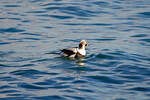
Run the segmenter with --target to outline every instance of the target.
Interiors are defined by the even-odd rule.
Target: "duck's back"
[[[75,56],[77,53],[77,47],[73,47],[71,48],[67,48],[60,51],[63,52],[64,56],[70,57],[71,56]]]

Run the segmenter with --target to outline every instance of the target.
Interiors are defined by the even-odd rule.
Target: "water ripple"
[[[150,43],[150,39],[139,39],[139,41],[147,42]]]
[[[55,15],[51,15],[49,16],[57,19],[70,19],[74,17],[70,16],[65,16]]]
[[[25,30],[14,28],[8,28],[6,29],[0,29],[1,34],[2,33],[9,32],[21,32],[25,31]]]
[[[132,37],[147,37],[149,35],[145,34],[140,34],[131,36]]]
[[[5,7],[12,7],[17,8],[15,7],[20,7],[20,5],[5,5]]]
[[[33,97],[38,100],[44,99],[45,100],[45,99],[48,100],[54,100],[52,99],[59,100],[66,100],[64,97],[56,95],[51,95],[53,96],[49,96],[37,97]]]
[[[4,94],[7,93],[14,93],[15,91],[15,93],[20,91],[14,90],[6,90],[4,91],[0,91],[0,93]]]
[[[105,76],[87,76],[87,78],[93,79],[101,82],[113,84],[123,84],[124,82],[125,81],[113,79],[109,77]]]
[[[114,56],[103,54],[99,54],[95,57],[102,59],[115,59]]]
[[[150,41],[149,37],[150,29],[149,25],[150,11],[150,1],[146,0],[141,1],[137,0],[131,1],[111,0],[107,1],[101,0],[50,0],[20,0],[22,1],[15,0],[11,1],[5,0],[0,0],[0,10],[1,14],[0,19],[1,26],[0,27],[0,99],[7,100],[50,100],[98,100],[101,98],[110,100],[114,99],[115,100],[149,100],[150,96],[150,79],[149,81],[150,73],[150,51]],[[81,39],[85,39],[89,45],[86,49],[87,53],[86,57],[79,59],[70,59],[62,57],[58,54],[59,50],[66,47],[77,46]]]
[[[25,89],[33,89],[31,90],[36,89],[36,90],[39,89],[41,90],[42,89],[47,89],[47,88],[34,85],[25,83],[18,83],[18,86]]]
[[[150,92],[150,87],[135,87],[133,88],[128,89],[130,90],[137,91]]]
[[[11,81],[17,81],[19,79],[8,76],[4,76],[6,77],[1,76],[0,79],[2,81],[8,81],[6,82]]]
[[[62,23],[63,25],[67,25],[80,26],[80,25],[83,26],[81,25],[86,26],[110,26],[112,24],[99,23],[94,23],[92,24],[88,23],[90,24],[77,23]]]
[[[143,13],[139,13],[139,16],[143,18],[143,17],[146,18],[150,18],[150,12],[141,12]]]
[[[92,3],[101,7],[108,7],[109,5],[109,3],[105,1],[94,1],[96,2],[92,2]]]
[[[67,14],[76,15],[76,16],[87,17],[93,16],[96,14],[94,13],[98,13],[93,11],[81,9],[79,6],[68,6],[66,7],[48,7],[44,9],[49,10],[57,10]]]
[[[32,69],[28,69],[26,70],[19,70],[11,72],[10,73],[10,74],[17,75],[21,75],[22,77],[26,77],[35,78],[33,76],[37,75],[48,74],[49,74],[49,73],[36,70]]]

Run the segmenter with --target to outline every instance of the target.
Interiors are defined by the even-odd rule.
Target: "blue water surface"
[[[150,100],[150,0],[0,0],[0,99],[3,100]],[[58,53],[60,49],[72,46],[77,46],[81,39],[87,40],[88,44],[86,57],[83,59],[69,59],[61,57]]]

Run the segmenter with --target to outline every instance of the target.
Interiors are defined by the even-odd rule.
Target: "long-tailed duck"
[[[66,57],[76,58],[80,57],[84,57],[86,54],[85,46],[89,46],[88,45],[85,40],[83,40],[80,42],[78,47],[74,47],[63,49],[61,50],[62,54]]]

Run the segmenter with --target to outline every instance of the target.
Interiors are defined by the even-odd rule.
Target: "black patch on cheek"
[[[81,44],[79,44],[79,48],[82,48],[83,45]]]

